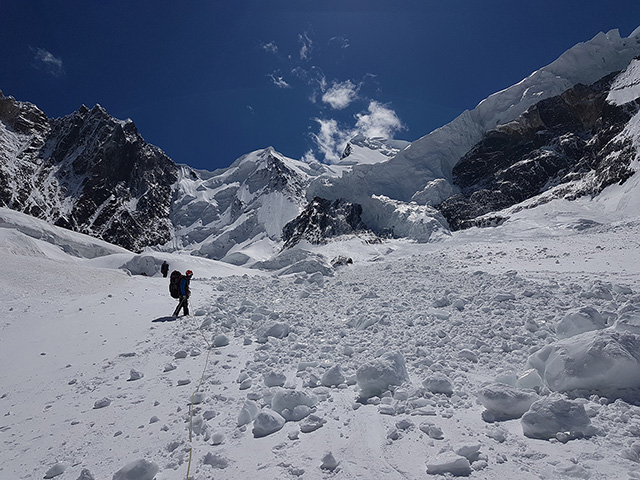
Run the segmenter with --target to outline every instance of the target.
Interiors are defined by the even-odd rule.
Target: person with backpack
[[[176,295],[179,300],[178,304],[174,312],[173,317],[178,316],[180,309],[183,309],[183,315],[187,316],[189,315],[188,300],[190,296],[190,281],[193,275],[192,270],[187,270],[184,276],[177,271],[172,272],[170,280],[170,290],[171,294],[175,299]]]
[[[161,266],[161,272],[164,278],[166,278],[168,274],[169,268],[169,264],[164,260]]]

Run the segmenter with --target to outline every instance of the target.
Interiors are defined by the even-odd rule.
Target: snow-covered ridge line
[[[332,198],[344,197],[351,201],[364,202],[373,194],[382,194],[394,199],[407,201],[412,200],[422,204],[437,204],[444,200],[439,189],[433,190],[431,181],[444,178],[450,182],[452,168],[466,152],[480,140],[485,132],[499,125],[515,119],[540,100],[558,95],[578,83],[590,84],[613,72],[625,69],[631,60],[640,54],[640,26],[627,38],[621,38],[617,30],[599,34],[589,41],[574,46],[549,65],[538,70],[517,84],[491,95],[472,110],[464,112],[451,122],[415,141],[389,161],[375,165],[364,165],[354,166],[353,171],[331,181],[312,185],[311,195]]]
[[[44,241],[60,248],[68,254],[82,258],[94,258],[112,254],[131,253],[125,249],[90,236],[51,225],[45,221],[23,213],[0,207],[0,228],[16,230],[30,237]]]

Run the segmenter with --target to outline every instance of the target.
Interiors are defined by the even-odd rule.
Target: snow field
[[[318,249],[323,254],[353,254],[354,264],[335,268],[330,276],[302,269],[291,275],[248,275],[200,263],[192,284],[192,317],[171,318],[175,302],[168,295],[166,278],[131,276],[113,265],[143,266],[149,262],[116,256],[86,261],[0,252],[13,273],[37,260],[37,274],[26,277],[27,289],[14,288],[25,276],[2,278],[3,292],[13,286],[0,323],[0,346],[3,368],[0,372],[0,477],[77,479],[134,477],[162,480],[185,478],[191,453],[191,478],[326,478],[443,479],[455,474],[481,479],[637,478],[640,443],[640,411],[632,388],[621,391],[552,393],[531,361],[547,349],[569,342],[577,349],[588,344],[579,339],[602,334],[635,334],[638,276],[631,263],[621,272],[619,255],[636,256],[638,225],[632,223],[554,236],[511,235],[472,237],[429,245],[395,242],[371,246],[338,243]],[[607,356],[598,357],[620,369],[617,377],[627,388],[634,384],[632,354],[618,362]],[[561,376],[560,381],[572,383],[606,374],[606,367]],[[554,262],[565,253],[577,263]],[[558,336],[557,326],[569,324]]]

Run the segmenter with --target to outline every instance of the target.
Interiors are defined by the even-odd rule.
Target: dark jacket
[[[188,276],[184,275],[181,278],[179,285],[179,291],[181,296],[185,296],[189,297],[190,295],[190,288],[189,290],[190,279]]]

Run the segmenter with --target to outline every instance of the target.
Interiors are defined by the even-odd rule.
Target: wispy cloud
[[[349,48],[350,44],[348,39],[344,37],[336,36],[334,36],[329,40],[328,44],[337,46],[342,49],[344,49]]]
[[[30,49],[33,55],[34,64],[33,65],[35,68],[40,69],[56,77],[62,77],[65,73],[63,62],[61,58],[56,57],[50,52],[42,48],[35,48],[31,47]]]
[[[261,44],[261,48],[265,51],[269,53],[275,54],[278,53],[278,47],[273,41],[265,44]]]
[[[334,110],[341,110],[349,106],[352,102],[358,98],[358,88],[350,79],[343,82],[333,82],[332,86],[322,95],[322,101],[330,105]]]
[[[298,39],[301,46],[299,52],[300,59],[305,60],[309,60],[310,56],[313,49],[313,42],[308,33],[304,32],[303,34],[299,34]]]
[[[273,74],[269,74],[268,76],[271,80],[273,84],[279,88],[291,88],[291,86],[288,82],[284,80],[284,77],[275,72]]]
[[[279,63],[267,76],[275,87],[304,93],[309,102],[313,104],[317,110],[315,114],[310,115],[307,134],[311,140],[311,149],[302,157],[307,160],[317,159],[332,164],[340,159],[346,145],[354,136],[361,135],[369,138],[378,137],[392,139],[400,131],[406,128],[390,105],[374,100],[381,92],[374,73],[365,73],[359,80],[353,77],[347,78],[328,79],[323,70],[324,66],[333,71],[340,60],[345,60],[345,54],[349,52],[349,40],[340,36],[331,37],[328,42],[315,44],[313,28],[309,27],[306,31],[298,35],[298,54],[280,51],[274,41],[260,44],[261,49],[274,61]]]
[[[318,133],[310,133],[316,148],[321,155],[321,160],[330,163],[338,161],[347,143],[352,137],[351,130],[341,127],[335,119],[328,119],[316,118],[315,120],[318,126]],[[314,153],[310,151],[305,155],[307,161],[315,157]]]

